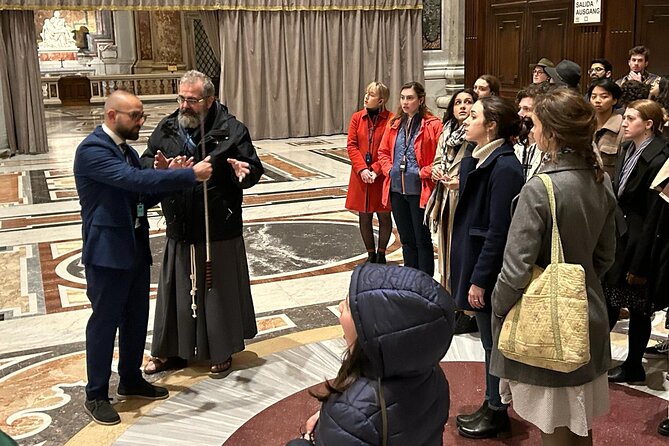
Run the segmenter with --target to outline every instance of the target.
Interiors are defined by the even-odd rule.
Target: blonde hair
[[[383,104],[384,108],[390,96],[390,92],[388,87],[384,84],[377,81],[373,81],[367,85],[364,92],[371,92],[377,95],[381,99],[383,99]]]

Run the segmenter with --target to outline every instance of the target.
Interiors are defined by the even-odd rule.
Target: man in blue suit
[[[141,101],[133,94],[123,91],[116,91],[109,96],[104,106],[104,124],[96,128],[77,148],[74,161],[74,175],[81,206],[83,247],[82,256],[87,282],[87,294],[93,310],[86,329],[87,377],[85,409],[98,424],[110,425],[120,423],[120,417],[109,401],[109,383],[116,331],[119,330],[119,368],[120,382],[117,392],[119,398],[165,399],[168,395],[167,389],[152,385],[143,379],[140,369],[143,357],[148,319],[151,254],[149,244],[149,228],[146,211],[160,200],[161,196],[156,194],[193,186],[197,181],[205,181],[211,176],[212,168],[208,158],[193,166],[191,161],[181,158],[172,160],[169,170],[141,170],[138,155],[125,141],[137,139],[145,117]]]

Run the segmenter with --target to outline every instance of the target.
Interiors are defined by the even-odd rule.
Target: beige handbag
[[[539,174],[548,192],[552,221],[551,262],[544,271],[535,264],[532,278],[521,298],[506,315],[500,334],[498,348],[505,357],[528,365],[567,373],[576,370],[590,361],[588,305],[585,272],[581,264],[565,264],[557,222],[553,186],[549,175]]]

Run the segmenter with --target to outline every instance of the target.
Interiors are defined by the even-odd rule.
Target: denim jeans
[[[491,326],[491,313],[487,312],[476,312],[475,315],[480,334],[482,344],[485,351],[486,394],[485,398],[490,408],[496,410],[506,407],[502,402],[499,391],[500,378],[490,374],[490,360],[493,344],[493,340]]]
[[[404,195],[399,193],[391,192],[390,196],[392,208],[392,214],[398,230],[402,246],[404,262],[405,266],[411,267],[422,271],[432,276],[434,275],[434,257],[433,246],[429,229],[423,222],[424,216],[424,209],[420,207],[420,197],[417,195]]]

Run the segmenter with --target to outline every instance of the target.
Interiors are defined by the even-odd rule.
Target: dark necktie
[[[126,143],[123,143],[119,145],[119,146],[121,150],[125,157],[126,162],[130,165],[134,166],[133,160],[131,152],[132,149],[131,146]]]

